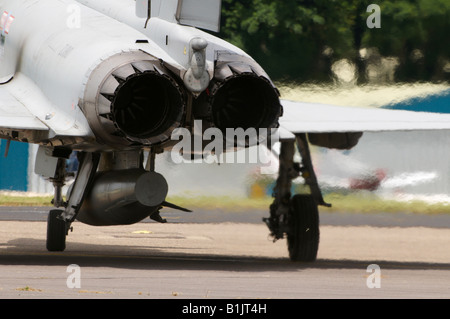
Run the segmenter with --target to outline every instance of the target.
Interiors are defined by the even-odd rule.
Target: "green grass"
[[[221,209],[232,212],[238,212],[247,209],[261,209],[268,210],[270,204],[272,203],[273,199],[269,197],[259,198],[261,199],[245,198],[238,198],[226,196],[197,196],[193,197],[175,196],[171,196],[167,198],[167,201],[180,206],[190,209]]]
[[[324,208],[323,210],[357,213],[371,213],[378,212],[397,213],[395,212],[422,214],[450,214],[450,205],[445,203],[428,203],[424,201],[402,201],[382,199],[373,194],[360,194],[357,193],[353,194],[344,195],[338,194],[329,194],[325,196],[325,201],[332,204],[332,208]]]
[[[325,202],[332,204],[332,208],[320,207],[321,211],[359,213],[374,213],[378,212],[397,213],[395,212],[422,214],[450,214],[450,206],[443,203],[432,204],[422,201],[411,201],[411,202],[391,200],[385,200],[371,194],[349,194],[345,195],[339,194],[329,194],[324,196]],[[208,197],[195,197],[191,198],[183,197],[170,197],[168,201],[187,208],[222,209],[229,211],[241,211],[244,209],[257,209],[268,210],[273,199],[269,197],[265,197],[260,199],[254,199],[246,198],[238,199],[227,197]]]
[[[319,208],[323,211],[335,212],[368,213],[384,212],[393,213],[400,212],[404,213],[429,214],[450,214],[450,205],[443,203],[432,204],[421,201],[413,201],[409,202],[390,200],[384,200],[372,194],[328,194],[324,196],[325,202],[333,204],[331,208]],[[257,199],[247,198],[239,198],[224,196],[171,196],[166,199],[172,203],[192,210],[199,209],[220,209],[232,212],[237,212],[248,209],[267,210],[274,199],[267,197]],[[52,206],[51,203],[52,196],[0,195],[0,206]]]
[[[0,206],[52,206],[51,201],[53,197],[54,196],[36,196],[14,195],[0,195]]]

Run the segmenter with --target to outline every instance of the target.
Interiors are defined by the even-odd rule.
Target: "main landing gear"
[[[281,144],[279,174],[273,194],[274,200],[270,207],[270,217],[263,220],[268,226],[274,241],[283,238],[287,235],[287,240],[289,256],[292,261],[299,261],[310,262],[316,260],[319,244],[319,220],[318,205],[329,207],[332,206],[324,202],[312,164],[309,147],[306,134],[297,134],[294,139],[281,140]],[[305,180],[305,184],[309,186],[310,190],[310,194],[305,195],[301,194],[291,195],[292,180],[299,176],[302,176]],[[302,163],[295,163],[294,159],[295,147],[296,145],[302,159]]]
[[[47,223],[47,237],[46,246],[48,251],[64,251],[66,246],[66,237],[71,229],[71,224],[75,219],[85,197],[86,191],[90,185],[99,164],[100,154],[94,153],[83,152],[78,155],[80,166],[67,202],[64,202],[62,195],[62,189],[66,178],[65,159],[59,157],[55,177],[51,179],[55,189],[55,193],[53,203],[54,207],[65,207],[64,210],[58,209],[54,209],[49,212]]]

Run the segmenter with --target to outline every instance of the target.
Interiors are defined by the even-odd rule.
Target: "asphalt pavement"
[[[450,228],[450,213],[442,214],[424,214],[399,212],[395,213],[386,213],[382,212],[366,213],[330,212],[324,207],[320,211],[320,224],[334,226],[364,226],[364,225],[376,227],[419,227],[442,228]],[[262,223],[262,218],[269,216],[269,211],[250,209],[232,212],[221,209],[207,209],[194,207],[192,213],[181,212],[173,209],[165,208],[161,211],[161,215],[171,223],[222,223],[226,222],[259,224]],[[19,221],[46,221],[48,213],[52,207],[35,207],[20,206],[16,207],[0,207],[0,220]],[[146,219],[141,222],[154,222],[150,219]]]
[[[168,220],[167,224],[148,222],[125,226],[95,227],[75,222],[73,232],[68,234],[65,252],[48,252],[45,247],[47,207],[1,207],[0,212],[0,299],[165,299],[178,302],[168,309],[173,317],[181,317],[185,306],[207,304],[217,305],[216,317],[225,318],[234,316],[220,316],[219,308],[224,306],[222,300],[230,300],[234,304],[265,299],[345,299],[450,298],[450,229],[448,216],[425,216],[402,214],[393,216],[337,213],[321,213],[321,237],[318,258],[314,263],[296,263],[289,261],[285,239],[274,243],[268,235],[268,230],[261,220],[265,212],[257,211],[242,213],[199,210],[190,214],[171,212],[163,214]],[[268,300],[269,314],[278,317],[271,306]]]

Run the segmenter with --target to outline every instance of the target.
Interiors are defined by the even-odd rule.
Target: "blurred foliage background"
[[[222,23],[221,36],[246,51],[257,60],[276,81],[305,82],[324,82],[333,81],[333,66],[338,61],[344,61],[354,69],[357,84],[380,81],[385,82],[414,82],[418,81],[435,82],[449,81],[450,77],[450,0],[384,0],[377,3],[372,0],[223,0],[222,11]],[[368,28],[366,21],[373,12],[367,12],[367,7],[373,3],[379,5],[381,16],[381,28]]]

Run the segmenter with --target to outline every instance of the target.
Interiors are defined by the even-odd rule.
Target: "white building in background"
[[[314,163],[316,167],[318,178],[324,190],[352,189],[352,181],[373,178],[381,171],[380,182],[374,193],[386,198],[411,200],[412,199],[424,200],[432,202],[450,202],[450,131],[425,131],[423,132],[395,132],[365,133],[356,147],[349,151],[340,151],[318,148],[313,155]]]
[[[349,151],[332,150],[316,147],[312,147],[312,156],[319,182],[325,192],[352,190],[352,180],[373,177],[378,170],[385,173],[374,193],[387,198],[409,198],[408,196],[433,201],[450,202],[450,132],[426,131],[424,132],[395,132],[365,133],[355,148]],[[169,183],[169,195],[196,196],[217,196],[248,197],[251,184],[257,182],[254,177],[258,176],[260,166],[256,164],[223,163],[219,165],[202,163],[176,164],[171,161],[170,154],[166,153],[159,156],[156,163],[156,171],[164,175]],[[28,191],[41,194],[53,194],[53,188],[52,184],[34,173],[34,159],[37,147],[30,144],[28,171]],[[275,179],[275,175],[268,177]]]

